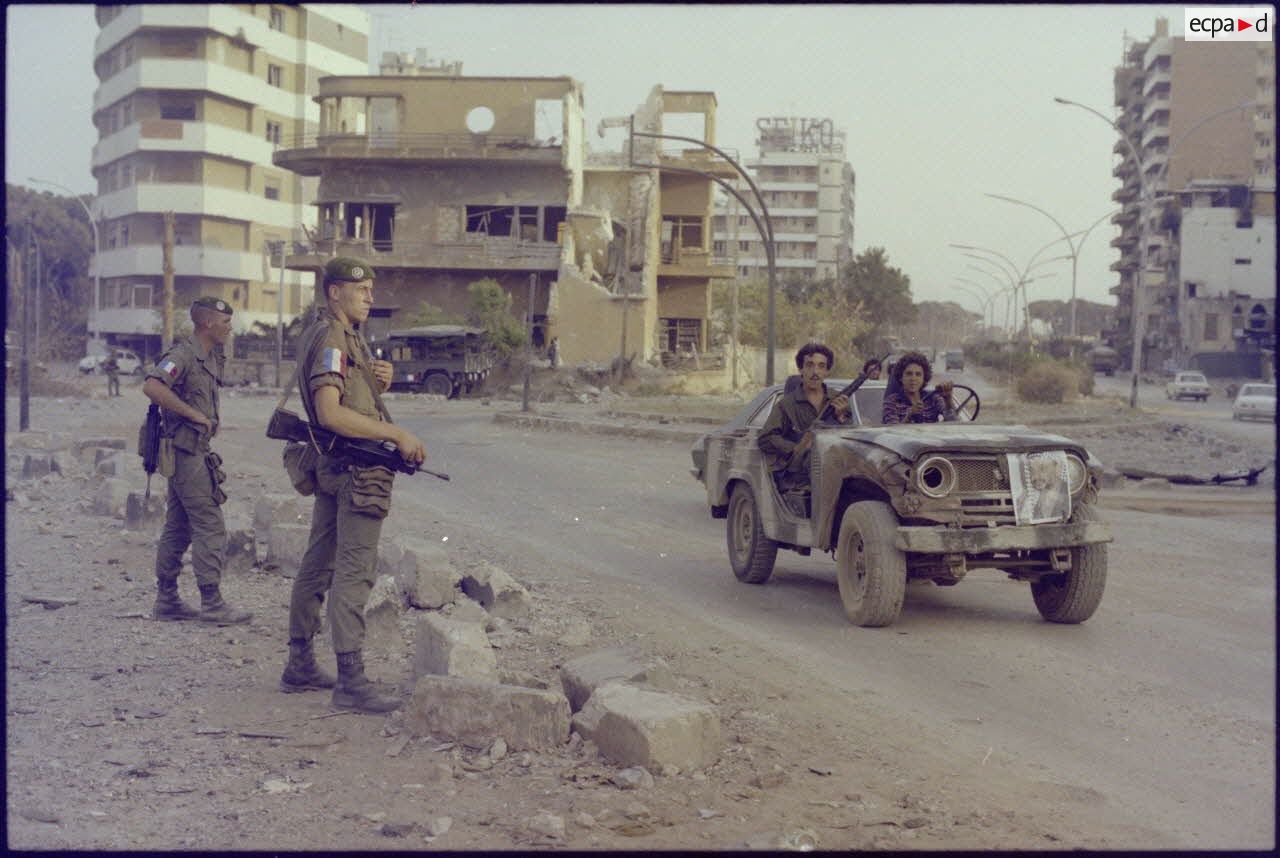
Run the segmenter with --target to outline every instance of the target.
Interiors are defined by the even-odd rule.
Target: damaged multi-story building
[[[710,258],[708,226],[712,208],[711,177],[663,170],[670,167],[726,175],[732,168],[702,150],[667,154],[647,138],[629,138],[623,152],[589,153],[581,84],[570,77],[465,77],[457,65],[426,71],[418,64],[384,59],[381,76],[329,76],[318,81],[319,127],[306,141],[275,151],[274,163],[318,180],[318,229],[296,244],[289,268],[315,271],[332,255],[366,256],[378,272],[374,306],[392,330],[426,305],[459,317],[469,310],[468,284],[484,279],[496,280],[511,297],[516,319],[532,318],[534,347],[543,349],[555,338],[562,361],[607,363],[622,354],[646,360],[662,353],[706,351],[712,277],[732,277],[732,267]],[[661,134],[665,114],[700,114],[706,142],[714,142],[716,100],[710,92],[668,92],[656,86],[634,115],[634,130]]]

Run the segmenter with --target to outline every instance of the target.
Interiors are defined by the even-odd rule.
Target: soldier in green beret
[[[286,693],[333,687],[333,706],[378,714],[398,708],[402,701],[365,676],[362,655],[365,631],[364,607],[376,576],[377,547],[383,519],[389,511],[393,473],[386,468],[361,466],[348,459],[324,454],[319,460],[309,543],[292,588],[289,625],[289,657],[280,682]],[[379,395],[390,386],[393,368],[389,362],[374,359],[360,327],[371,310],[374,272],[368,262],[348,257],[330,259],[320,275],[324,302],[315,321],[298,339],[299,389],[310,420],[342,436],[392,442],[406,460],[421,463],[425,457],[424,445],[416,436],[393,423]],[[338,669],[337,680],[316,665],[312,640],[320,625],[319,611],[328,591],[328,613]]]
[[[220,585],[227,536],[221,505],[227,498],[219,484],[225,479],[220,456],[209,448],[219,424],[218,389],[222,384],[225,356],[222,348],[231,333],[232,307],[220,298],[200,297],[189,308],[194,328],[192,335],[178,340],[160,357],[144,383],[143,392],[162,409],[164,442],[173,445],[173,470],[168,475],[167,515],[158,545],[155,571],[159,588],[153,616],[161,620],[197,620],[222,625],[249,622],[252,614],[232,608],[221,596]],[[192,563],[201,598],[201,608],[198,612],[181,601],[177,583],[186,547],[192,546]]]

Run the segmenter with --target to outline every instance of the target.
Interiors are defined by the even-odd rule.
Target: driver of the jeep
[[[809,343],[800,349],[795,359],[802,383],[789,393],[785,391],[778,397],[759,437],[758,446],[764,454],[781,492],[805,489],[809,483],[809,455],[813,442],[812,424],[827,410],[827,420],[833,415],[838,423],[848,423],[852,417],[847,396],[833,396],[824,383],[833,366],[833,352],[822,343]]]

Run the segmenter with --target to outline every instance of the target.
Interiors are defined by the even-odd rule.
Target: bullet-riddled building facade
[[[91,166],[99,188],[93,206],[100,225],[101,250],[92,266],[101,278],[100,306],[90,310],[107,340],[153,356],[160,346],[163,296],[164,212],[173,212],[174,327],[184,324],[186,307],[197,295],[217,295],[234,307],[233,326],[241,334],[256,320],[274,325],[281,303],[287,319],[302,308],[302,275],[281,271],[279,251],[300,223],[314,222],[314,210],[303,202],[314,194],[308,182],[272,163],[273,148],[316,129],[320,108],[310,98],[321,75],[362,73],[368,66],[369,13],[355,6],[314,4],[160,5],[98,6],[94,66],[98,79],[93,106],[98,135]]]
[[[458,316],[469,310],[468,284],[484,279],[496,280],[511,297],[514,317],[533,316],[535,347],[544,348],[556,337],[563,362],[609,362],[623,351],[644,360],[665,351],[706,350],[711,278],[732,273],[713,264],[709,254],[710,178],[663,175],[663,164],[709,163],[703,156],[663,156],[637,143],[634,154],[589,155],[584,126],[582,86],[571,78],[466,77],[452,73],[330,77],[319,80],[320,124],[314,135],[275,152],[275,164],[319,181],[315,199],[318,226],[287,261],[291,269],[316,271],[331,255],[365,255],[378,271],[375,306],[388,314],[390,329],[425,305]],[[665,111],[702,112],[708,134],[714,135],[714,97],[709,93],[671,93],[657,87],[636,114],[636,128],[659,131]]]
[[[1121,254],[1111,267],[1120,277],[1111,291],[1117,296],[1117,326],[1108,336],[1129,360],[1138,309],[1143,329],[1143,368],[1150,371],[1196,366],[1227,374],[1246,374],[1259,364],[1259,337],[1242,335],[1241,319],[1274,332],[1275,267],[1274,178],[1275,43],[1190,41],[1168,35],[1168,20],[1159,18],[1150,40],[1126,43],[1123,64],[1114,70],[1116,124],[1142,159],[1136,166],[1124,141],[1117,141],[1115,175],[1122,185],[1112,196],[1121,209],[1111,219],[1122,231],[1111,243]],[[1145,230],[1147,270],[1139,277],[1143,232],[1140,192],[1143,183],[1157,196]],[[1238,361],[1223,357],[1238,352]]]

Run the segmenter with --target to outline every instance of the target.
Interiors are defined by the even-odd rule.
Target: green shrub
[[[1060,403],[1075,398],[1080,392],[1081,380],[1078,370],[1070,365],[1051,360],[1040,360],[1029,367],[1016,379],[1015,390],[1019,399],[1026,402],[1047,403]]]

